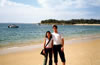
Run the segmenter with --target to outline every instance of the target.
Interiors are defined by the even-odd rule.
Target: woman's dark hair
[[[56,30],[58,28],[57,25],[53,25],[52,27],[54,28],[55,26]]]
[[[47,33],[51,34],[50,38],[52,38],[52,35],[50,31],[47,31],[45,35],[46,38],[48,38]]]

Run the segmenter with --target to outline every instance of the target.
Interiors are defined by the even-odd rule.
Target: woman
[[[43,53],[45,54],[44,65],[48,64],[47,63],[48,55],[49,53],[49,65],[52,65],[52,54],[53,42],[52,36],[50,31],[47,31],[45,37],[44,45],[44,49]]]

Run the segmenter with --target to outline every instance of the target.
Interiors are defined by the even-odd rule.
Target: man
[[[59,53],[62,63],[62,65],[65,65],[65,61],[64,48],[64,38],[60,35],[62,34],[59,34],[57,29],[57,25],[53,25],[53,31],[55,32],[52,33],[53,39],[53,47],[54,55],[54,59],[55,65],[59,65],[57,64],[58,62],[58,53]]]

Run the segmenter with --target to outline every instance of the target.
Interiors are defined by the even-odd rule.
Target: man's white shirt
[[[61,34],[59,33],[57,33],[53,32],[52,34],[53,40],[53,42],[54,40],[53,45],[61,45],[62,44],[62,40],[63,38]]]

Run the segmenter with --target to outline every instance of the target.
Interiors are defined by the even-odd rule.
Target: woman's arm
[[[44,48],[43,52],[45,55],[45,50],[46,38],[44,40],[44,47],[43,45]]]
[[[44,40],[44,48],[45,50],[46,41],[46,37]]]

